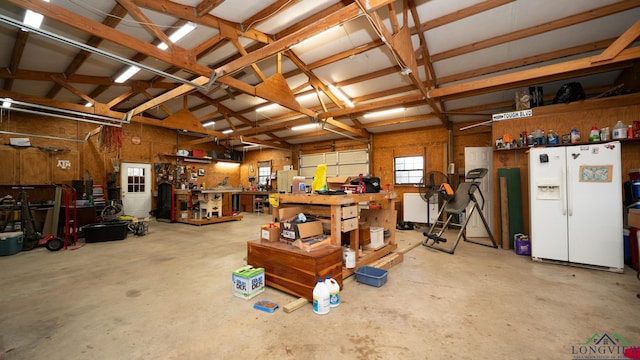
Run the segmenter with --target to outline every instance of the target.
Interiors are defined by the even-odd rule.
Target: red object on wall
[[[203,150],[193,149],[192,152],[192,156],[195,157],[201,158],[205,155],[204,154]]]

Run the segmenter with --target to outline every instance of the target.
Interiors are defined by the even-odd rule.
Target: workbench
[[[232,212],[231,199],[232,194],[239,191],[235,189],[192,189],[190,190],[175,190],[175,196],[176,210],[175,221],[195,225],[203,225],[242,219],[242,215]]]
[[[356,266],[352,268],[343,267],[342,277],[346,278],[354,273],[357,267],[369,264],[381,258],[398,248],[395,239],[396,212],[395,207],[395,200],[397,196],[395,192],[383,191],[376,193],[333,195],[303,194],[279,194],[279,207],[301,206],[305,214],[314,215],[329,223],[332,246],[342,246],[342,233],[349,233],[349,246],[356,254]],[[359,223],[364,223],[371,227],[383,227],[390,235],[384,239],[384,246],[375,250],[361,249],[359,242]],[[376,202],[382,204],[382,209],[378,210],[360,209],[361,204],[366,205],[371,202]],[[278,213],[274,211],[272,217],[275,222]]]

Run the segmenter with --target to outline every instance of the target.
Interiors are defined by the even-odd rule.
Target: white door
[[[492,159],[493,151],[492,147],[465,147],[465,174],[473,169],[480,168],[484,168],[488,169],[488,173],[480,182],[480,189],[484,198],[483,214],[493,234],[493,182]],[[480,216],[475,211],[466,228],[466,235],[469,237],[488,237],[488,234]],[[482,205],[482,198],[476,193],[476,197],[481,207]],[[472,209],[469,206],[467,213]]]
[[[121,198],[123,202],[123,210],[124,214],[141,218],[148,217],[151,209],[151,165],[138,163],[121,163]]]

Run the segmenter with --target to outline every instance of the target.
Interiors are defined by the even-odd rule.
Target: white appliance
[[[623,215],[621,169],[621,144],[617,142],[538,148],[531,149],[529,155],[529,190],[531,227],[530,232],[532,258],[538,261],[555,260],[577,265],[591,265],[604,268],[611,271],[622,272],[624,267],[623,238]]]
[[[419,193],[405,193],[403,196],[403,222],[424,223],[432,223],[436,221],[439,210],[438,205],[438,197],[435,193],[429,200],[428,204]],[[429,221],[427,221],[427,215],[429,215]]]

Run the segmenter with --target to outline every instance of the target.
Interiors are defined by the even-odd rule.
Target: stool
[[[262,213],[264,204],[263,205],[264,200],[263,197],[259,196],[255,198],[254,203],[254,212],[257,213]]]

